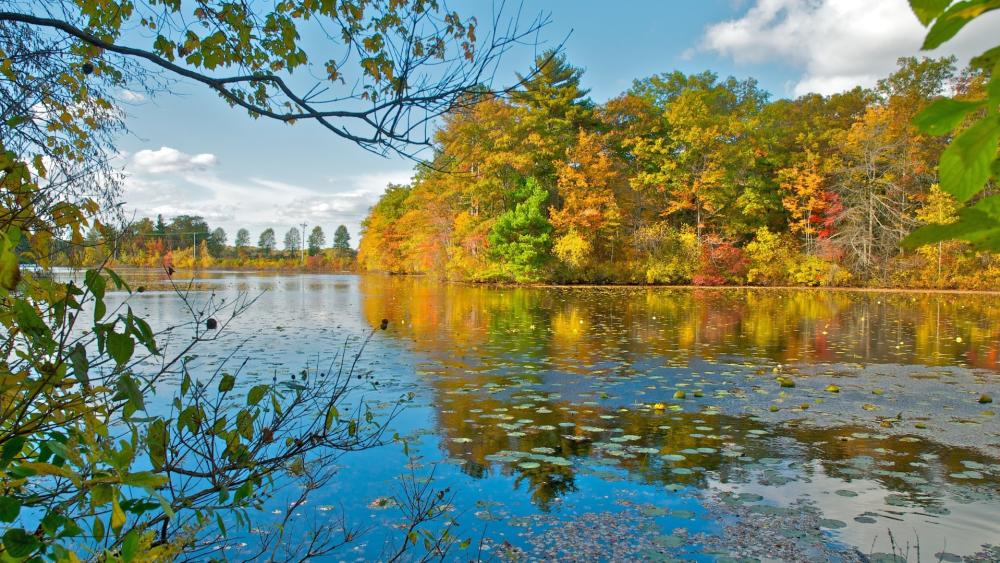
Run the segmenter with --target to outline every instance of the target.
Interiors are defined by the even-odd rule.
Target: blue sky
[[[753,77],[776,98],[793,97],[806,92],[834,93],[858,85],[869,86],[893,69],[897,57],[917,54],[923,31],[909,11],[905,0],[617,0],[524,0],[525,13],[549,12],[553,23],[541,33],[542,48],[564,42],[569,62],[585,69],[584,84],[599,103],[626,90],[634,79],[668,71],[699,72],[708,69],[722,76]],[[311,123],[284,125],[264,120],[253,120],[198,85],[181,81],[151,98],[123,91],[130,133],[121,139],[122,161],[128,174],[124,199],[136,216],[198,214],[229,232],[230,243],[238,228],[249,228],[253,243],[263,228],[272,227],[281,235],[299,222],[322,226],[329,238],[338,224],[346,224],[356,247],[360,220],[389,182],[407,182],[413,164],[406,159],[377,157]],[[994,44],[1000,17],[992,15],[974,24],[937,54],[957,54],[963,61]],[[497,80],[512,81],[514,71],[527,71],[535,53],[530,48],[509,53]],[[452,5],[462,14],[474,14],[489,2],[470,0]]]

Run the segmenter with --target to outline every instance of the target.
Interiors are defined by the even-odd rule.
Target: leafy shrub
[[[849,284],[851,280],[851,273],[837,264],[813,255],[800,255],[793,260],[789,262],[788,277],[793,284],[813,287],[822,286],[840,286]]]
[[[696,285],[709,285],[742,284],[746,279],[749,261],[743,250],[730,243],[714,237],[708,237],[702,247],[698,270],[692,278],[692,283]]]
[[[794,253],[793,243],[789,239],[771,231],[765,227],[761,227],[756,232],[753,240],[745,246],[745,251],[750,264],[747,273],[747,282],[751,284],[770,285],[780,285],[788,282],[788,271],[791,266],[790,262]]]

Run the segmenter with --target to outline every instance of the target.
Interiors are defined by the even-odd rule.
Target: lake
[[[352,396],[386,414],[397,397],[413,395],[390,425],[402,440],[340,458],[340,477],[295,511],[302,521],[338,517],[367,530],[331,560],[374,559],[401,540],[403,517],[390,501],[405,475],[449,490],[458,535],[473,539],[468,550],[451,553],[458,560],[484,556],[530,560],[752,560],[756,559],[924,561],[1000,560],[1000,428],[993,399],[1000,379],[1000,312],[996,295],[807,290],[650,288],[500,288],[442,283],[414,277],[200,273],[194,299],[264,293],[219,339],[199,347],[194,372],[208,373],[240,346],[229,363],[248,362],[238,378],[240,388],[329,359],[347,343],[352,348],[385,318],[389,327],[374,334],[359,363],[379,384]],[[156,329],[185,319],[185,311],[176,293],[149,290],[130,299]],[[175,382],[168,382],[157,391],[165,403]],[[271,501],[277,507],[295,497],[293,490]]]

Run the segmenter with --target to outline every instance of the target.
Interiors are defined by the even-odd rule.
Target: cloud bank
[[[126,206],[138,217],[154,217],[160,213],[166,218],[182,214],[201,215],[214,227],[222,226],[232,238],[239,228],[250,229],[252,241],[265,228],[273,228],[280,233],[304,221],[310,226],[320,225],[330,235],[339,224],[346,224],[352,236],[352,243],[356,244],[361,221],[389,183],[407,183],[412,173],[409,169],[377,173],[345,175],[325,178],[312,185],[303,185],[253,176],[240,177],[232,171],[224,170],[215,154],[205,152],[192,154],[170,147],[161,147],[155,150],[141,150],[126,158],[125,170],[127,175],[125,190]]]
[[[736,64],[784,64],[800,70],[801,76],[789,86],[789,94],[800,95],[812,92],[827,94],[848,90],[859,85],[868,87],[894,70],[898,57],[920,55],[938,56],[955,54],[961,64],[995,44],[1000,14],[988,14],[968,26],[954,39],[938,50],[925,53],[918,50],[926,32],[913,15],[906,0],[756,0],[740,18],[712,24],[706,29],[698,49],[732,59]]]

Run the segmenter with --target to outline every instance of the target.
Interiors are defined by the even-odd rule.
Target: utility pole
[[[305,231],[307,224],[304,222],[300,224],[302,229],[302,234],[300,242],[301,258],[301,265],[305,266],[304,265],[305,254],[306,238]]]

